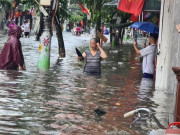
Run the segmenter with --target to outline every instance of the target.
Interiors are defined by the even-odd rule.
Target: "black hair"
[[[96,43],[97,39],[95,38],[91,38],[90,42],[92,40],[94,40]]]
[[[158,34],[150,34],[150,38],[151,36],[154,40],[156,42],[158,38]]]

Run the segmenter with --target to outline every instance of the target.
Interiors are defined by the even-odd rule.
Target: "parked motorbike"
[[[124,115],[125,118],[129,117],[135,114],[137,115],[136,119],[131,123],[130,128],[131,128],[134,123],[135,125],[135,122],[143,118],[144,117],[148,117],[148,119],[153,119],[156,123],[160,129],[151,131],[149,135],[180,135],[180,122],[178,122],[170,123],[168,127],[166,128],[161,124],[154,114],[156,114],[149,109],[147,108],[140,108],[129,112],[125,114]],[[179,117],[178,115],[177,117]]]

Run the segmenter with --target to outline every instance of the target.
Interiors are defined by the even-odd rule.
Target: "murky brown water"
[[[81,135],[85,134],[104,135],[135,135],[146,134],[154,127],[144,121],[140,121],[140,124],[135,124],[134,128],[130,129],[129,126],[134,118],[124,119],[123,114],[129,111],[141,107],[148,107],[154,109],[158,108],[158,103],[152,100],[154,87],[152,82],[148,80],[141,80],[141,65],[135,58],[134,50],[131,45],[125,45],[119,48],[110,49],[109,43],[105,45],[105,49],[108,54],[108,59],[102,62],[102,76],[90,76],[82,74],[84,63],[77,62],[77,57],[75,51],[75,47],[77,47],[82,51],[88,49],[89,38],[83,37],[73,37],[69,34],[65,33],[64,36],[67,54],[67,58],[57,60],[58,54],[57,40],[53,37],[51,60],[51,69],[47,72],[37,71],[38,49],[38,42],[33,41],[33,36],[29,39],[21,39],[23,48],[23,52],[26,64],[26,71],[0,71],[0,134],[17,135]],[[104,116],[100,117],[96,116],[94,112],[97,107],[107,112]]]

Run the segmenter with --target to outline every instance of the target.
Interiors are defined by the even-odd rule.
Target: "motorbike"
[[[125,118],[135,115],[137,115],[136,119],[131,123],[130,127],[131,129],[134,123],[135,125],[135,122],[143,118],[143,117],[147,117],[149,119],[153,119],[160,129],[156,130],[152,130],[149,135],[180,135],[180,122],[176,122],[170,123],[168,127],[164,127],[159,121],[156,117],[155,114],[155,112],[152,112],[150,109],[146,108],[140,108],[129,112],[125,114],[124,115]],[[175,115],[178,117],[180,116]]]

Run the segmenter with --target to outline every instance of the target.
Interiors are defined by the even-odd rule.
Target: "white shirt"
[[[27,22],[24,26],[24,32],[30,32],[30,24],[28,23]]]
[[[145,48],[141,50],[140,49],[140,53],[143,58],[143,66],[142,64],[143,73],[154,74],[155,66],[156,49],[156,45],[150,45]]]

